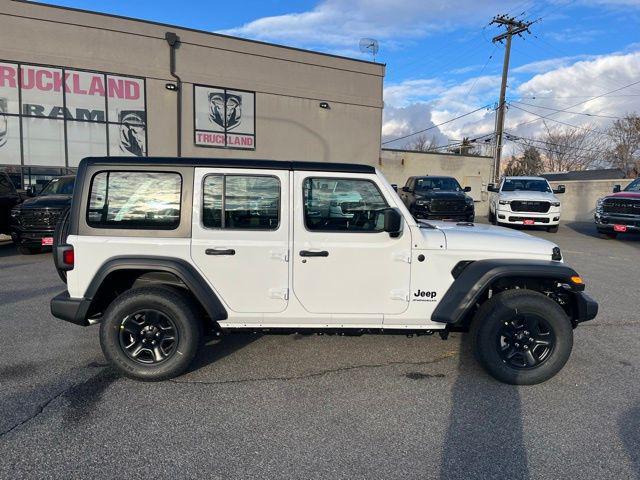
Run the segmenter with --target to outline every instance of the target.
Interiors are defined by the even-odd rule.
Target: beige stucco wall
[[[633,180],[592,180],[588,181],[557,181],[549,182],[554,189],[559,185],[566,185],[566,193],[559,196],[562,203],[562,213],[561,222],[584,221],[589,222],[593,221],[593,217],[597,200],[612,192],[614,185],[619,184],[623,188]]]
[[[425,152],[413,152],[397,150],[390,150],[382,149],[378,168],[391,183],[397,184],[399,188],[405,185],[407,179],[412,176],[427,175],[445,175],[455,177],[462,186],[471,186],[472,190],[470,194],[476,202],[476,215],[483,216],[488,214],[488,195],[486,191],[487,184],[491,181],[491,176],[493,160],[491,157],[468,156]]]
[[[166,90],[165,83],[175,81],[169,74],[169,48],[164,38],[165,32],[174,31],[182,40],[177,53],[177,72],[183,80],[183,155],[190,156],[317,160],[376,164],[379,156],[384,65],[348,59],[145,22],[15,1],[2,0],[0,4],[0,60],[70,67],[146,77],[147,87],[148,150],[150,155],[176,155],[176,92]],[[256,91],[256,151],[245,151],[195,147],[193,137],[193,83]],[[327,110],[319,108],[319,101],[328,101],[331,108]]]

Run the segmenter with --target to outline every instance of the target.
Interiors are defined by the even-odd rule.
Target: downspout
[[[176,67],[175,63],[176,57],[176,51],[179,46],[180,38],[173,32],[165,32],[165,38],[170,48],[170,75],[176,79],[177,105],[176,119],[177,125],[177,156],[181,158],[182,122],[182,80],[176,73]]]

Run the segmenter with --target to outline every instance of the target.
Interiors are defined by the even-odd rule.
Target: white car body
[[[408,211],[392,187],[379,172],[373,174],[277,170],[195,167],[193,182],[193,206],[190,238],[95,235],[70,235],[67,240],[75,252],[75,267],[67,273],[69,297],[83,299],[100,266],[119,255],[168,257],[183,260],[195,267],[219,298],[228,313],[228,317],[218,322],[223,329],[248,328],[362,328],[428,330],[443,330],[447,325],[430,320],[433,311],[454,281],[451,271],[459,262],[486,259],[525,259],[551,261],[555,243],[520,232],[487,225],[440,222],[418,223]],[[304,179],[315,176],[345,179],[365,179],[375,183],[388,205],[402,212],[402,234],[395,239],[387,233],[331,232],[311,231],[304,227],[302,188]],[[268,175],[277,177],[281,187],[279,226],[274,230],[221,230],[204,228],[202,219],[203,179],[209,174]],[[331,255],[323,258],[300,258],[300,250],[327,250]],[[232,256],[212,256],[204,254],[207,249],[233,249],[238,253]],[[523,192],[518,198],[552,198]],[[559,216],[559,210],[548,215]]]
[[[503,224],[512,225],[532,225],[548,227],[557,227],[560,221],[561,213],[561,203],[546,179],[541,177],[525,176],[510,176],[502,178],[498,191],[493,193],[490,200],[490,217],[499,225]],[[549,190],[544,192],[540,191],[522,190],[508,191],[504,190],[506,182],[520,182],[524,184],[531,181],[544,182]],[[548,209],[544,208],[548,202]]]

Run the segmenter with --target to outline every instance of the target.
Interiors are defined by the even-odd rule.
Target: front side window
[[[174,229],[178,227],[180,220],[180,205],[182,178],[177,172],[105,171],[96,174],[92,179],[87,216],[87,222],[89,226],[99,228],[162,229]]]
[[[203,189],[203,225],[208,228],[216,228],[250,230],[275,230],[279,227],[280,204],[280,183],[277,177],[250,175],[210,175],[204,178]]]
[[[71,195],[73,194],[75,179],[74,177],[70,177],[64,178],[55,178],[50,181],[43,189],[39,194],[43,196],[50,195]]]
[[[375,232],[384,231],[384,210],[389,207],[384,198],[374,183],[368,180],[354,179],[314,178],[307,178],[304,182],[303,193],[305,224],[308,230],[313,231]]]
[[[519,191],[523,191],[544,192],[549,193],[552,191],[547,181],[538,179],[506,179],[503,184],[502,191],[507,192]]]

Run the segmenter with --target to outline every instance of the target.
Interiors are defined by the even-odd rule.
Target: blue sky
[[[272,0],[236,0],[232,2],[147,0],[127,1],[67,0],[48,3],[140,18],[365,59],[371,58],[357,49],[361,37],[373,37],[379,41],[380,51],[376,60],[386,64],[383,140],[387,141],[443,122],[497,101],[504,48],[490,42],[499,29],[488,25],[494,14],[505,13],[527,20],[538,20],[531,28],[532,34],[514,40],[507,98],[513,102],[509,109],[506,126],[511,133],[525,137],[539,136],[545,128],[565,128],[568,124],[588,128],[605,128],[615,117],[640,110],[640,83],[594,100],[587,100],[640,80],[640,0],[361,0],[282,1]],[[494,113],[489,108],[426,132],[440,144],[467,136],[476,137],[493,131]],[[394,147],[403,147],[410,139],[387,144]],[[539,116],[551,115],[545,127]],[[552,111],[569,108],[569,113]]]

